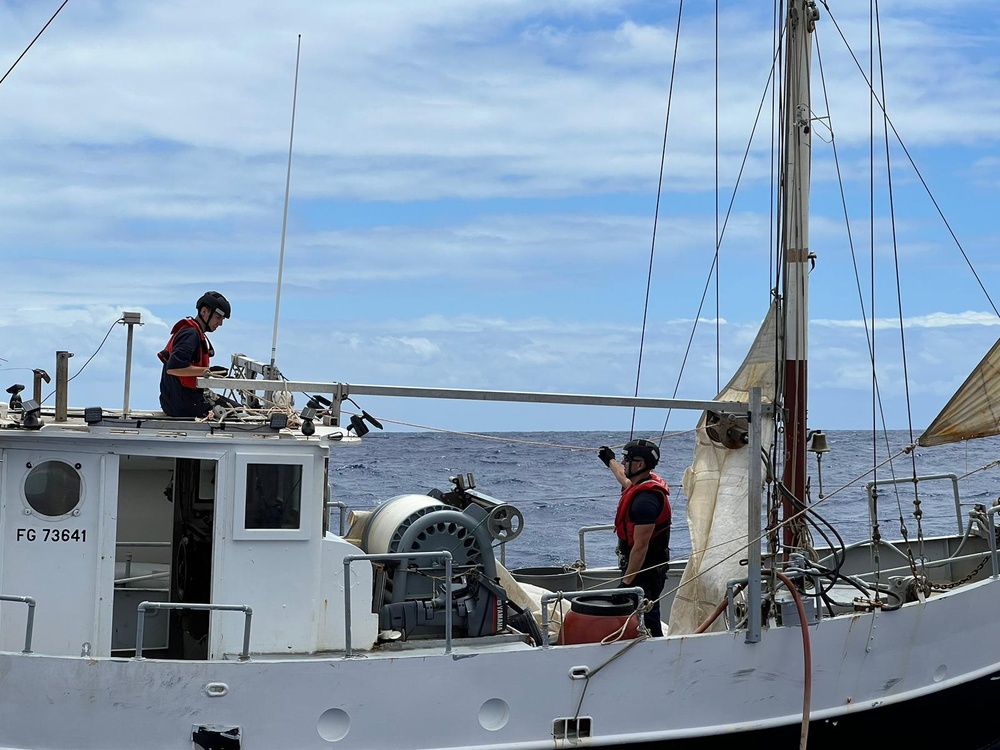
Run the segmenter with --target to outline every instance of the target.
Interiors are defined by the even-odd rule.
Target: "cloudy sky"
[[[72,375],[113,331],[101,351],[71,385],[71,405],[121,405],[126,329],[112,325],[123,310],[139,311],[131,403],[140,409],[157,406],[160,350],[172,326],[207,288],[227,294],[235,314],[213,338],[221,363],[234,351],[265,361],[270,358],[297,40],[301,33],[301,56],[277,362],[288,379],[631,395],[635,384],[678,10],[676,2],[613,0],[288,0],[278,3],[249,0],[71,0],[0,87],[0,241],[4,263],[0,347],[2,383],[30,382],[30,367],[55,368],[55,350],[73,351]],[[882,61],[870,54],[867,3],[830,0],[816,33],[812,250],[819,256],[811,282],[811,427],[863,428],[872,424],[872,380],[863,320],[876,318],[878,371],[887,421],[893,428],[925,427],[1000,333],[1000,320],[962,253],[990,294],[998,297],[995,213],[1000,157],[1000,18],[978,2],[915,0],[880,2]],[[772,240],[769,71],[774,41],[770,4],[722,0],[718,25],[707,2],[685,3],[673,90],[639,392],[644,395],[711,399],[739,363],[768,305]],[[629,429],[627,410],[368,400],[361,406],[390,420],[458,429]],[[0,68],[5,72],[59,6],[58,0],[0,0]],[[894,219],[886,190],[884,145],[870,147],[870,133],[883,134],[852,52],[865,72],[874,64],[877,89],[933,200],[896,142],[891,149]],[[902,387],[900,306],[910,386],[909,417]],[[832,126],[850,223],[848,235],[831,141]],[[709,276],[718,232],[724,224],[718,282]],[[708,291],[680,383],[681,366],[706,284]],[[645,429],[662,428],[663,415],[640,414]],[[745,165],[744,157],[761,101],[766,103]]]

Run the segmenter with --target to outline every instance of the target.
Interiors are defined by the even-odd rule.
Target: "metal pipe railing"
[[[24,649],[21,653],[28,654],[32,653],[31,646],[33,634],[33,629],[36,600],[29,596],[24,596],[4,595],[0,594],[0,601],[20,602],[27,605],[28,610],[25,633]]]
[[[915,490],[918,483],[933,480],[947,479],[951,481],[957,521],[957,532],[960,536],[964,529],[958,485],[958,476],[952,472],[911,477],[903,477],[871,481],[867,482],[865,486],[870,523],[877,521],[873,493],[879,486],[890,485],[913,484]]]
[[[992,567],[992,577],[995,579],[1000,577],[1000,565],[998,565],[997,548],[996,533],[994,530],[994,523],[992,519],[1000,509],[1000,506],[995,505],[985,511],[989,520],[990,518],[990,528],[984,530],[989,539]]]
[[[620,595],[628,595],[635,594],[641,600],[645,597],[645,592],[640,586],[607,589],[595,589],[579,591],[547,593],[541,597],[542,619],[541,627],[542,635],[542,648],[550,647],[548,632],[548,610],[547,603],[564,599],[571,600],[581,596],[591,596],[597,594]],[[646,629],[643,617],[637,617],[640,632],[645,633]]]
[[[164,571],[136,576],[132,576],[114,580],[114,586],[123,586],[129,584],[166,578],[170,576],[170,571]]]
[[[743,402],[601,395],[503,391],[337,383],[275,380],[260,380],[252,378],[204,378],[197,378],[196,385],[201,388],[222,387],[238,390],[305,392],[332,394],[340,401],[350,395],[362,395],[432,399],[452,399],[486,401],[580,405],[613,406],[635,408],[654,408],[701,411],[722,411],[745,412],[747,404]],[[770,415],[770,405],[765,405],[765,413]]]
[[[435,561],[443,559],[445,564],[444,598],[445,602],[445,653],[450,655],[452,648],[452,604],[451,600],[452,586],[452,555],[448,550],[437,551],[402,553],[390,553],[367,555],[350,555],[344,557],[345,627],[345,657],[350,657],[352,653],[351,632],[351,617],[352,611],[350,589],[350,564],[356,561],[384,561],[418,559],[425,559]]]
[[[206,611],[242,611],[245,615],[243,646],[239,656],[240,661],[249,661],[249,647],[252,613],[252,608],[245,605],[157,602],[144,601],[137,606],[136,652],[134,659],[142,660],[142,645],[144,630],[145,615],[148,610],[183,610]]]
[[[135,542],[117,542],[115,546],[116,550],[120,548],[171,548],[171,542],[141,541]],[[133,561],[133,556],[131,552],[127,552],[124,560],[125,566],[125,579],[131,578],[131,565]]]
[[[342,538],[345,533],[345,511],[349,508],[346,504],[340,501],[329,501],[324,504],[329,517],[330,512],[334,507],[339,509],[339,534]]]
[[[745,643],[756,643],[760,641],[763,624],[762,617],[761,545],[762,487],[762,433],[763,417],[762,389],[757,385],[749,389],[749,416],[750,420],[748,438],[748,527],[747,568],[748,573],[747,596],[748,609],[746,639]]]
[[[596,531],[605,531],[614,529],[614,525],[597,525],[593,526],[587,526],[580,528],[578,533],[579,539],[579,559],[586,566],[585,540],[585,534]]]

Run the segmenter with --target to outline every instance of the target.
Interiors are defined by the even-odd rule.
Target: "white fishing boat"
[[[813,547],[801,527],[807,513],[806,324],[810,254],[807,219],[812,120],[808,81],[811,35],[820,13],[814,0],[791,0],[781,43],[785,63],[780,228],[783,285],[743,365],[717,397],[700,400],[440,389],[283,379],[272,365],[234,354],[226,378],[199,379],[199,387],[231,390],[238,405],[195,420],[129,409],[127,392],[123,407],[70,408],[66,352],[57,355],[55,407],[42,409],[38,372],[32,399],[15,386],[0,420],[0,749],[90,750],[395,748],[714,747],[726,739],[815,748],[890,742],[921,747],[948,722],[951,747],[979,748],[1000,741],[990,710],[1000,696],[1000,643],[992,631],[1000,616],[1000,575],[993,505],[963,516],[955,476],[905,477],[890,484],[950,483],[955,489],[956,534],[888,542],[878,537],[836,548]],[[366,413],[345,415],[344,403],[382,396],[642,407],[703,412],[691,467],[684,479],[694,554],[671,572],[664,603],[665,638],[631,627],[637,605],[617,588],[618,570],[586,568],[585,559],[563,571],[507,572],[495,556],[498,547],[516,543],[524,518],[515,506],[488,494],[488,477],[444,476],[438,491],[393,497],[367,513],[329,495],[328,468],[332,453],[364,449],[365,434],[378,422]],[[1000,402],[996,346],[919,441],[924,445],[1000,433],[991,405]],[[571,621],[593,624],[584,636],[568,636]],[[873,518],[883,484],[868,484]],[[130,338],[140,316],[125,313]]]

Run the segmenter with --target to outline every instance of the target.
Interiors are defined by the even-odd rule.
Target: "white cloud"
[[[718,284],[709,274],[715,247],[716,129],[720,210],[725,212],[768,76],[772,35],[767,8],[727,9],[720,24],[719,121],[715,119],[714,25],[706,7],[686,7],[674,90],[649,310],[644,301],[676,11],[655,3],[602,0],[440,0],[418,3],[228,1],[112,4],[73,0],[1,87],[0,242],[7,249],[0,352],[10,367],[50,362],[56,349],[74,350],[81,365],[123,308],[141,310],[148,324],[137,332],[134,403],[154,405],[159,370],[155,357],[171,325],[209,287],[230,295],[236,315],[216,337],[217,348],[264,356],[269,350],[282,211],[296,35],[303,34],[279,355],[295,377],[627,394],[634,386],[640,323],[649,312],[641,386],[664,396],[672,390],[695,315],[702,317],[680,395],[703,398],[741,360],[776,282],[767,253],[773,245],[769,119],[761,120],[722,244]],[[887,102],[896,124],[990,289],[996,277],[992,215],[997,196],[999,57],[981,22],[981,7],[887,2],[883,8]],[[913,391],[936,399],[991,335],[996,321],[974,280],[942,281],[962,260],[911,170],[893,172],[899,215],[891,227],[884,192],[868,197],[869,100],[826,12],[818,29],[864,295],[873,295],[867,258],[892,259],[894,227],[899,257],[922,265],[901,277],[909,353],[923,368]],[[820,255],[812,286],[818,382],[855,395],[865,389],[867,350],[829,146],[817,140],[811,246]],[[52,12],[37,3],[0,2],[0,59],[13,61]],[[74,387],[84,402],[121,391],[123,331],[117,330]],[[866,8],[834,8],[860,59],[867,61]],[[876,274],[877,331],[891,335],[896,289],[892,276]],[[817,394],[813,413],[843,414]],[[723,336],[716,366],[715,316]],[[826,115],[826,102],[817,94],[813,113]],[[902,197],[923,201],[904,210]]]

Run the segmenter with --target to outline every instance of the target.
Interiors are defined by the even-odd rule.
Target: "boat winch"
[[[474,637],[496,634],[504,629],[507,615],[507,595],[498,582],[493,544],[510,541],[518,536],[523,526],[523,516],[517,508],[476,490],[473,475],[452,477],[453,489],[446,492],[434,489],[425,494],[408,494],[389,499],[369,513],[354,513],[348,537],[370,555],[448,551],[452,557],[451,601],[447,602],[444,559],[430,560],[425,557],[374,562],[375,575],[373,609],[379,616],[380,630],[401,632],[404,638],[444,636],[445,608],[451,607],[453,628],[455,636]]]

